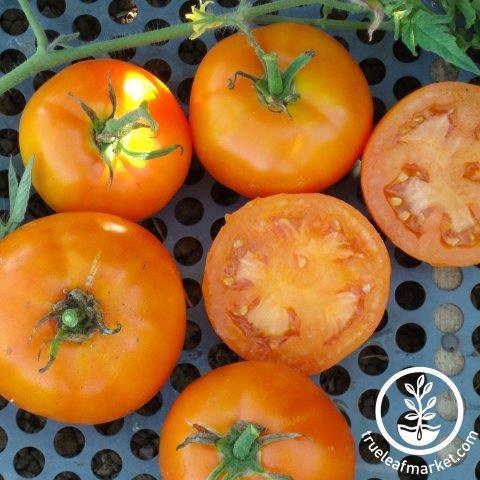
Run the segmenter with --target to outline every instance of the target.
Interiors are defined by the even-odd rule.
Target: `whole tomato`
[[[254,30],[249,41],[244,34],[235,34],[221,41],[210,50],[200,65],[193,83],[190,104],[190,120],[195,150],[206,169],[219,181],[228,187],[250,198],[278,193],[318,192],[332,185],[348,172],[361,152],[371,130],[373,109],[369,88],[361,70],[344,47],[329,35],[314,27],[292,23],[270,25]],[[265,74],[268,69],[272,86],[267,84]]]
[[[162,432],[160,454],[160,464],[163,480],[184,480],[227,479],[261,480],[265,478],[291,480],[354,480],[355,448],[350,430],[344,418],[326,394],[308,378],[280,364],[250,361],[226,366],[209,373],[189,386],[175,402],[165,421]]]
[[[139,220],[151,215],[164,206],[181,186],[187,174],[191,156],[191,143],[188,123],[174,96],[162,82],[146,70],[126,62],[102,59],[79,62],[66,68],[45,83],[30,99],[21,117],[19,139],[22,158],[25,165],[34,154],[36,159],[33,175],[33,185],[49,206],[58,212],[73,211],[97,211],[114,214],[132,220]]]
[[[181,280],[173,260],[160,242],[150,233],[138,225],[108,214],[71,212],[54,215],[26,224],[0,242],[0,296],[2,303],[0,310],[0,394],[28,411],[67,423],[102,423],[124,416],[143,405],[161,388],[173,368],[182,348],[186,323],[185,301]]]

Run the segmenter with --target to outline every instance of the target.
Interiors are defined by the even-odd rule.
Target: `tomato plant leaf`
[[[25,216],[30,194],[32,171],[34,160],[33,155],[25,168],[25,170],[19,183],[16,174],[11,161],[10,163],[8,174],[10,202],[10,210],[8,220],[0,223],[0,238],[4,237],[16,229],[19,224],[23,222]]]
[[[459,11],[461,12],[465,19],[465,26],[467,29],[473,26],[477,17],[477,12],[471,0],[456,0],[455,4]],[[479,4],[479,8],[480,6],[480,2],[476,2]]]
[[[448,21],[448,17],[444,15],[436,15],[423,10],[419,10],[412,16],[412,25],[415,41],[420,47],[437,54],[456,67],[464,69],[474,73],[480,74],[480,71],[473,61],[459,46],[457,43],[456,37],[449,32]]]

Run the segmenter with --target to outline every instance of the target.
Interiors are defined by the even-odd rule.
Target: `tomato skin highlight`
[[[190,121],[194,145],[200,160],[213,177],[228,187],[249,198],[287,192],[318,192],[334,184],[349,171],[360,154],[371,130],[373,111],[372,97],[362,72],[351,56],[337,41],[317,28],[291,23],[268,25],[254,30],[254,35],[266,52],[277,51],[281,68],[285,69],[298,55],[313,48],[317,55],[298,74],[295,81],[296,91],[302,96],[298,102],[289,104],[290,119],[287,114],[272,113],[261,103],[251,82],[239,77],[234,90],[228,89],[228,82],[239,69],[257,77],[263,75],[261,64],[243,35],[235,34],[217,43],[207,54],[201,63],[194,80],[190,100]]]
[[[361,164],[361,183],[366,204],[378,226],[395,245],[413,257],[436,266],[468,266],[480,263],[480,214],[478,174],[480,157],[478,153],[480,101],[480,86],[458,82],[441,82],[422,87],[401,100],[384,116],[375,129],[365,149]],[[449,224],[460,226],[456,232]]]
[[[383,316],[389,295],[391,265],[387,250],[376,230],[361,213],[339,199],[321,194],[282,194],[253,200],[226,218],[226,224],[217,235],[207,256],[203,288],[206,311],[214,329],[230,348],[243,358],[250,360],[269,360],[284,363],[307,374],[313,374],[326,370],[355,350],[371,336]]]
[[[19,136],[21,155],[25,164],[34,154],[36,159],[33,174],[33,184],[46,203],[57,212],[74,211],[97,211],[114,214],[135,221],[148,217],[163,207],[181,186],[187,174],[191,157],[191,144],[189,127],[185,116],[173,95],[163,83],[149,72],[132,64],[116,60],[101,59],[78,62],[64,69],[49,80],[31,97],[21,117]],[[107,88],[109,77],[117,97],[118,107],[115,119],[136,108],[145,100],[152,116],[158,124],[158,130],[155,135],[148,127],[135,130],[126,137],[126,145],[132,151],[150,151],[162,149],[177,144],[183,145],[183,153],[178,149],[165,156],[150,160],[143,160],[128,156],[122,152],[116,154],[113,160],[113,181],[110,186],[109,171],[93,142],[91,122],[79,105],[69,94],[74,94],[95,111],[102,120],[106,119],[112,111]]]
[[[177,452],[175,448],[193,433],[192,423],[204,425],[223,435],[238,419],[266,427],[269,433],[294,432],[302,434],[300,438],[267,445],[261,449],[261,462],[267,471],[291,476],[296,480],[315,480],[322,479],[353,480],[355,465],[355,448],[352,436],[346,421],[325,393],[310,380],[294,370],[280,364],[250,361],[225,366],[212,371],[189,386],[175,402],[167,417],[162,430],[160,446],[160,461],[162,476],[165,480],[204,480],[219,465],[219,457],[214,447],[201,445],[191,445]],[[250,475],[244,480],[263,480],[259,475]]]
[[[0,242],[0,295],[2,299],[0,314],[0,394],[25,410],[62,422],[87,424],[107,422],[131,413],[153,397],[168,378],[182,349],[186,325],[186,310],[182,283],[174,261],[160,242],[150,233],[138,225],[108,214],[71,212],[46,217],[26,224]],[[37,354],[43,342],[55,336],[55,323],[53,319],[41,327],[29,342],[35,324],[51,310],[51,305],[64,298],[64,289],[85,288],[96,257],[99,263],[89,290],[99,303],[106,325],[113,327],[118,322],[122,328],[118,334],[107,336],[96,333],[83,344],[62,342],[56,359],[46,373],[38,373],[48,358],[48,345],[38,360]]]

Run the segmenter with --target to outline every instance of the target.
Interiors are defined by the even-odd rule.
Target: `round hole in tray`
[[[135,0],[112,0],[108,7],[108,12],[112,20],[117,23],[122,24],[129,24],[133,22],[138,14],[138,9]]]
[[[371,85],[375,85],[383,81],[386,75],[386,68],[384,63],[380,59],[374,58],[368,58],[361,61],[359,65],[363,72],[370,86]]]
[[[189,385],[194,381],[200,377],[200,372],[196,366],[188,363],[179,363],[174,369],[171,375],[170,381],[172,386],[176,391],[180,393]]]
[[[375,419],[375,410],[377,399],[379,394],[379,390],[375,389],[370,389],[363,392],[360,397],[358,401],[358,407],[363,416],[369,419]],[[383,418],[388,412],[390,404],[388,397],[384,396],[382,403],[381,412]]]
[[[27,31],[28,27],[28,22],[24,12],[20,9],[15,8],[11,8],[6,10],[1,14],[0,19],[0,27],[7,33],[11,35],[19,35]]]
[[[6,448],[8,441],[8,437],[6,432],[0,425],[0,454]]]
[[[49,18],[56,18],[60,16],[65,12],[66,8],[66,0],[37,0],[37,6],[40,13]]]
[[[476,466],[475,471],[475,475],[477,480],[480,480],[480,461],[479,461]]]
[[[240,360],[239,356],[234,352],[224,343],[220,343],[211,347],[208,353],[208,361],[210,368],[214,369],[230,364],[237,362]]]
[[[17,115],[21,113],[26,105],[26,101],[24,96],[18,89],[12,88],[0,96],[0,113],[6,115]]]
[[[24,447],[15,454],[13,462],[15,470],[22,478],[35,478],[41,474],[45,465],[45,458],[42,452],[36,448],[32,447]]]
[[[210,235],[213,241],[215,239],[221,229],[225,224],[226,222],[224,217],[223,217],[214,221],[211,226],[210,231]]]
[[[372,345],[362,349],[358,356],[358,362],[359,366],[363,372],[369,375],[378,375],[382,373],[387,369],[389,362],[389,358],[387,352],[381,347],[376,345]]]
[[[211,194],[213,201],[219,205],[228,206],[232,205],[237,202],[240,197],[237,193],[217,182],[215,182],[211,189]]]
[[[43,84],[55,75],[54,71],[45,70],[40,72],[33,77],[33,86],[34,90],[38,90]]]
[[[395,293],[395,298],[398,305],[404,309],[409,310],[415,310],[420,308],[424,304],[426,297],[426,293],[424,287],[419,283],[415,281],[406,281],[397,286]]]
[[[397,247],[395,247],[394,250],[394,256],[397,263],[401,266],[405,268],[413,268],[418,266],[422,264],[422,261],[419,260],[412,257]]]
[[[152,430],[148,429],[142,429],[137,432],[131,437],[130,444],[130,448],[133,454],[138,458],[142,460],[150,460],[158,455],[159,447],[159,435]]]
[[[80,454],[84,448],[85,444],[85,438],[82,432],[78,428],[72,427],[63,427],[55,434],[54,441],[54,448],[59,455],[66,458],[72,458]]]
[[[201,181],[205,174],[205,170],[196,156],[193,156],[191,164],[186,178],[184,183],[187,185],[195,185]]]
[[[174,213],[176,218],[181,224],[189,226],[200,222],[204,215],[204,209],[203,205],[201,201],[195,198],[189,197],[180,200],[175,206]]]
[[[183,350],[188,351],[194,350],[200,344],[202,337],[202,331],[198,324],[190,320],[187,320],[186,334],[184,343]]]
[[[472,303],[477,310],[480,310],[480,283],[478,283],[472,288],[470,296],[471,300]]]
[[[115,435],[119,433],[123,427],[124,423],[124,418],[120,418],[109,422],[94,425],[95,430],[101,434],[105,436],[111,436]]]
[[[141,475],[136,475],[136,476],[131,479],[133,480],[157,480],[156,477],[153,476],[149,474],[139,474]]]
[[[102,480],[109,480],[117,478],[122,469],[122,459],[118,453],[110,449],[105,449],[95,453],[91,461],[91,468],[96,477]]]
[[[203,255],[203,248],[200,242],[196,238],[192,237],[183,237],[176,242],[174,246],[174,256],[178,263],[185,266],[192,266],[199,262]]]
[[[371,440],[365,441],[364,439],[360,439],[359,446],[359,453],[361,457],[366,463],[371,464],[377,464],[381,463],[381,459],[375,456],[374,453],[369,448],[372,444]],[[378,433],[372,433],[371,436],[376,446],[384,452],[390,452],[390,446],[382,435]]]
[[[163,398],[161,392],[158,392],[155,396],[151,398],[148,402],[137,410],[137,413],[141,415],[146,417],[155,415],[161,408],[163,403]]]
[[[177,93],[179,100],[183,103],[187,105],[188,104],[190,99],[190,95],[193,83],[193,78],[186,78],[180,82],[177,89]]]
[[[410,50],[403,42],[399,41],[395,41],[393,45],[393,53],[396,59],[404,63],[410,63],[415,61],[419,59],[421,52],[421,48],[417,46],[416,51],[417,55],[414,55]]]
[[[156,217],[152,217],[141,222],[141,225],[153,234],[162,242],[164,241],[167,236],[168,230],[167,232],[167,227],[164,221]]]
[[[0,53],[0,71],[5,74],[9,72],[14,68],[24,62],[26,58],[25,54],[18,50],[14,49],[6,49]]]
[[[148,4],[154,7],[164,7],[169,4],[171,0],[146,0]]]
[[[16,424],[23,432],[32,434],[40,432],[46,426],[47,420],[45,417],[39,416],[29,412],[22,409],[18,409],[16,416]]]
[[[54,213],[52,209],[46,205],[46,204],[35,191],[30,197],[28,205],[28,212],[32,217],[37,218],[43,217]]]
[[[380,99],[376,97],[373,97],[374,116],[373,120],[374,124],[376,124],[382,119],[385,114],[387,110],[385,103]],[[365,203],[362,198],[362,204],[366,204]]]
[[[341,395],[345,393],[349,388],[351,384],[351,380],[349,372],[343,367],[339,365],[336,365],[321,373],[320,378],[320,384],[325,392],[331,395]]]
[[[192,40],[188,39],[181,42],[178,50],[178,54],[181,60],[185,63],[189,65],[195,65],[199,64],[207,52],[207,48],[205,44],[202,40],[198,39]]]
[[[179,18],[180,18],[182,22],[187,22],[189,21],[186,17],[187,14],[191,13],[192,9],[192,7],[196,6],[199,7],[199,0],[187,0],[186,2],[182,3],[179,9]]]
[[[196,306],[200,302],[202,298],[202,290],[200,284],[195,280],[190,278],[186,278],[182,280],[185,292],[187,305],[188,308],[192,308]]]
[[[0,155],[5,156],[14,156],[19,153],[18,132],[15,130],[10,128],[0,129]]]
[[[169,81],[172,74],[172,70],[169,64],[165,60],[158,58],[153,58],[145,63],[144,66],[145,69],[154,75],[163,82],[166,83]]]
[[[473,385],[474,389],[479,396],[480,394],[480,369],[475,375],[473,379]]]
[[[5,398],[0,395],[0,410],[2,410],[7,406],[9,402]]]
[[[394,83],[393,90],[394,95],[397,100],[400,100],[409,94],[416,90],[422,86],[421,82],[417,78],[410,76],[405,76],[400,78]]]
[[[69,471],[64,471],[66,472],[62,472],[55,476],[54,480],[81,480],[81,479],[78,475],[73,472]]]
[[[425,330],[420,325],[413,323],[408,323],[403,325],[397,330],[396,335],[396,342],[400,349],[408,353],[415,353],[421,350],[425,345],[427,340],[427,336]]]
[[[480,352],[480,327],[477,327],[474,331],[472,335],[472,342],[475,349],[479,354]]]
[[[88,14],[84,14],[79,16],[74,19],[72,27],[73,32],[79,33],[79,38],[84,41],[91,41],[95,39],[100,35],[101,31],[101,25],[98,19],[93,16]]]
[[[388,311],[386,310],[383,315],[381,320],[376,329],[375,332],[379,332],[383,330],[386,326],[388,323]]]

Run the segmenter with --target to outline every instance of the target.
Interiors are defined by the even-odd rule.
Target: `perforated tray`
[[[204,311],[200,287],[205,255],[225,213],[235,211],[245,200],[214,182],[195,161],[184,186],[167,208],[144,224],[161,238],[178,262],[190,303],[187,339],[181,359],[165,388],[142,409],[126,418],[101,426],[65,426],[24,412],[0,397],[0,480],[31,478],[50,480],[100,479],[153,480],[160,478],[157,460],[160,426],[170,406],[181,390],[196,378],[210,370],[238,359],[213,333]],[[416,261],[396,249],[387,241],[393,264],[392,295],[381,326],[367,344],[336,367],[313,379],[325,388],[349,420],[358,446],[362,432],[369,430],[379,432],[372,414],[378,389],[393,374],[408,366],[427,366],[437,368],[453,376],[466,401],[466,418],[460,435],[464,438],[472,428],[480,433],[480,322],[480,273],[478,269],[437,269]],[[32,4],[52,38],[57,34],[80,30],[82,41],[103,39],[177,22],[193,3],[173,0],[136,0],[137,9],[132,10],[133,0],[33,0]],[[398,99],[432,79],[455,78],[456,74],[434,59],[423,51],[418,58],[413,57],[389,35],[378,33],[370,44],[365,32],[334,32],[359,62],[371,86],[375,101],[376,121]],[[172,40],[165,44],[128,50],[111,55],[146,67],[167,83],[187,110],[189,91],[196,66],[211,45],[227,33],[219,30],[196,41]],[[0,0],[0,71],[6,71],[34,51],[34,36],[26,27],[16,0]],[[11,154],[19,166],[17,134],[19,117],[26,100],[53,72],[43,72],[0,99],[0,168],[5,169]],[[356,480],[387,480],[429,477],[399,476],[370,455],[368,450],[359,448]],[[478,445],[461,465],[430,477],[442,479],[480,479],[479,449]],[[355,171],[328,192],[346,200],[366,213],[359,194],[358,175]],[[385,422],[392,425],[400,414],[400,392],[391,390]],[[31,218],[50,213],[35,194],[28,207]],[[6,196],[6,173],[0,172],[0,194]],[[304,16],[319,15],[319,7],[302,8]],[[235,0],[219,0],[225,9],[234,6]],[[461,72],[459,79],[467,80],[471,77]],[[404,455],[392,451],[398,459]],[[0,208],[7,206],[3,198]]]

